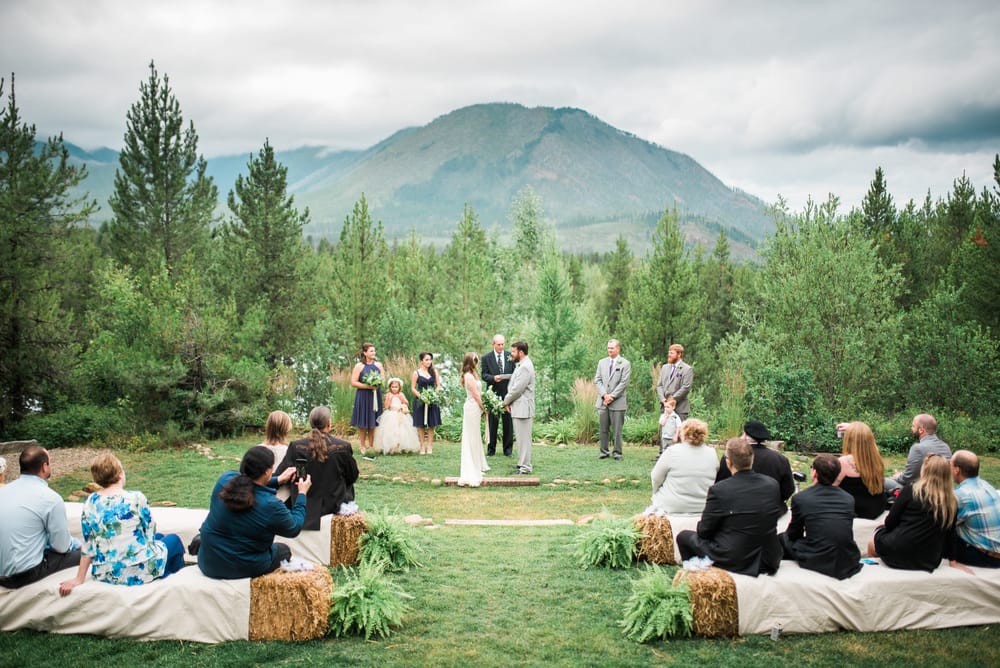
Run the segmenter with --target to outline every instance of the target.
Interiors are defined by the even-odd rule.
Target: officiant
[[[492,341],[492,350],[481,355],[482,378],[488,388],[502,398],[507,394],[509,380],[514,370],[515,366],[509,352],[505,351],[505,336],[496,333]],[[489,413],[488,418],[488,433],[487,456],[494,456],[498,437],[498,428],[502,425],[502,447],[504,456],[511,457],[513,449],[513,429],[511,416],[509,412],[504,412],[499,416]]]

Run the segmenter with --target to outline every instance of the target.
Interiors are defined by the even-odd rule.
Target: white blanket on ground
[[[12,590],[0,587],[0,632],[24,628],[63,634],[89,634],[101,636],[147,640],[186,640],[208,644],[249,638],[250,579],[228,580],[213,580],[203,576],[197,567],[188,567],[167,578],[138,586],[113,585],[88,579],[65,597],[59,596],[59,583],[74,576],[77,569],[67,569],[20,589]]]

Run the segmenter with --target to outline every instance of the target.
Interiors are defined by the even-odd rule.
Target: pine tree
[[[443,253],[442,266],[446,288],[438,302],[444,305],[445,319],[451,326],[451,335],[443,342],[453,349],[475,350],[490,338],[503,321],[508,312],[511,295],[503,290],[498,280],[500,273],[496,265],[498,255],[492,242],[488,239],[473,208],[466,203],[461,218],[449,244]]]
[[[615,249],[605,260],[601,268],[604,275],[607,287],[602,302],[602,312],[607,321],[607,329],[613,336],[617,331],[620,314],[632,276],[633,255],[624,236],[618,235]]]
[[[228,196],[228,205],[235,218],[225,226],[220,237],[224,245],[223,250],[231,259],[228,279],[233,283],[237,309],[241,316],[255,306],[259,306],[264,320],[263,339],[260,343],[264,356],[272,362],[293,355],[296,342],[306,328],[300,290],[303,280],[303,260],[307,255],[301,231],[309,221],[308,208],[300,214],[294,206],[294,197],[287,193],[287,168],[276,160],[273,148],[266,140],[263,148],[247,165],[247,178],[240,174]]]
[[[534,313],[537,330],[537,345],[532,347],[533,359],[540,361],[541,373],[549,394],[548,400],[544,402],[548,409],[547,418],[564,414],[569,405],[573,380],[572,371],[574,361],[584,355],[578,339],[581,329],[580,321],[571,298],[571,288],[559,255],[553,252],[546,254],[539,271],[537,292],[535,298]]]
[[[882,168],[878,167],[875,172],[875,176],[865,197],[862,202],[862,219],[866,234],[881,246],[888,244],[890,236],[894,230],[896,217],[896,211],[891,194],[888,192]]]
[[[389,290],[386,275],[387,248],[381,221],[375,222],[370,214],[366,197],[362,194],[360,200],[354,204],[352,212],[345,219],[334,254],[334,267],[331,298],[335,314],[344,321],[347,327],[348,340],[354,341],[357,346],[375,335],[375,327],[383,313]]]
[[[71,316],[61,298],[66,280],[65,265],[74,261],[64,256],[66,241],[73,225],[88,218],[96,209],[96,203],[69,193],[85,179],[87,170],[69,165],[69,155],[60,135],[38,146],[35,127],[22,121],[16,102],[12,77],[7,104],[0,112],[0,433],[5,432],[12,420],[20,420],[31,410],[50,407],[50,400],[65,383],[73,345],[69,324]],[[0,78],[0,100],[3,96],[4,82]]]
[[[185,130],[180,106],[171,89],[166,74],[161,78],[151,61],[149,79],[140,85],[140,98],[128,111],[124,146],[115,175],[114,191],[109,201],[114,217],[109,226],[109,245],[115,259],[143,275],[155,274],[162,265],[171,277],[179,273],[187,253],[198,254],[204,249],[218,196],[217,188],[206,174],[207,162],[196,154],[198,138],[192,122]]]

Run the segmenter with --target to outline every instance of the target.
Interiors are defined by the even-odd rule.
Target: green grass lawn
[[[458,474],[459,445],[439,443],[432,457],[396,456],[361,462],[363,479],[357,485],[358,502],[364,508],[383,507],[433,518],[438,527],[414,530],[423,549],[420,567],[393,577],[414,597],[403,627],[386,640],[334,639],[304,643],[235,642],[214,646],[172,642],[140,642],[22,632],[0,634],[0,666],[67,666],[104,664],[164,666],[337,665],[378,666],[582,666],[725,665],[730,666],[847,665],[1000,665],[1000,632],[993,627],[869,634],[840,633],[782,637],[777,643],[764,636],[722,640],[686,639],[640,645],[624,639],[617,623],[635,571],[583,570],[573,561],[571,545],[578,527],[507,527],[441,526],[448,518],[577,518],[606,511],[619,516],[636,515],[649,503],[652,448],[626,447],[624,461],[596,460],[597,446],[536,446],[533,460],[540,487],[466,489],[442,486],[441,479]],[[209,443],[213,459],[193,449],[121,455],[126,467],[129,488],[142,489],[152,501],[205,507],[216,476],[235,465],[250,441]],[[53,487],[65,496],[89,480],[83,474],[53,479]],[[501,456],[491,458],[492,474],[507,475],[514,463]],[[987,460],[983,477],[997,483],[998,462]],[[792,455],[793,466],[807,471],[809,458]]]

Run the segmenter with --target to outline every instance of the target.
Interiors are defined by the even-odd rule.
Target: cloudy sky
[[[583,109],[614,126],[692,157],[727,183],[772,202],[780,194],[797,210],[807,199],[839,195],[845,209],[860,203],[877,166],[882,166],[897,204],[949,194],[954,179],[966,172],[979,190],[992,183],[992,162],[1000,147],[1000,6],[996,0],[943,2],[918,0],[812,2],[764,0],[754,2],[591,0],[305,0],[265,1],[5,0],[0,4],[0,68],[9,94],[12,71],[21,115],[45,136],[57,133],[85,148],[121,148],[126,111],[137,99],[151,60],[169,77],[186,119],[194,121],[205,156],[255,152],[267,137],[278,150],[310,145],[363,149],[403,127],[422,125],[460,106],[493,101]]]

